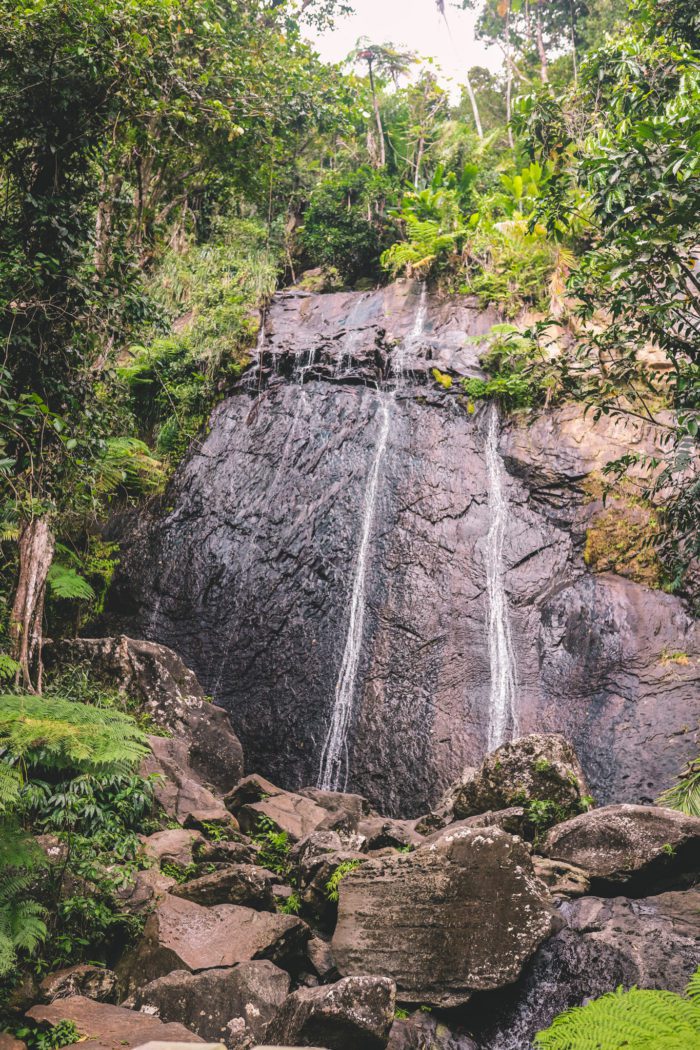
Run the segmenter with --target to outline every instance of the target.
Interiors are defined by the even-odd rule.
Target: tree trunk
[[[41,656],[43,617],[46,583],[54,552],[55,538],[44,518],[34,518],[22,523],[18,542],[19,556],[19,575],[10,620],[10,634],[13,657],[19,664],[15,682],[30,691],[41,694],[42,684],[42,663]],[[37,684],[32,681],[34,672]]]
[[[417,154],[415,163],[414,186],[418,190],[420,178],[420,173],[425,146],[425,140],[423,135],[421,132],[417,148]]]
[[[368,59],[369,78],[378,137],[378,166],[382,168],[386,167],[386,149],[382,122],[378,98],[377,96],[372,63],[371,59]]]
[[[537,49],[540,62],[540,76],[543,84],[548,84],[548,61],[544,45],[541,12],[541,0],[538,0],[536,7],[536,37]]]
[[[476,95],[472,86],[468,71],[465,71],[465,86],[468,94],[479,139],[483,140],[484,134],[477,102]]]

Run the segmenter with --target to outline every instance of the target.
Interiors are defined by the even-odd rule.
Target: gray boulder
[[[224,825],[235,831],[238,826],[219,798],[202,781],[190,764],[190,756],[187,741],[179,738],[166,738],[159,736],[150,736],[148,740],[151,752],[141,763],[140,772],[144,775],[158,775],[154,790],[156,799],[168,815],[183,823],[190,823],[197,829],[206,821],[218,825]]]
[[[244,1033],[253,1043],[264,1038],[268,1026],[286,1000],[290,985],[290,976],[267,960],[256,960],[241,963],[231,968],[207,970],[196,974],[185,971],[175,971],[155,980],[136,992],[134,998],[134,1008],[150,1014],[155,1014],[164,1022],[179,1021],[205,1039],[227,1041],[227,1027],[232,1019],[242,1019]]]
[[[367,862],[341,881],[338,921],[331,948],[340,974],[347,975],[374,972],[395,979],[400,999],[440,1006],[456,1006],[466,1003],[476,990],[501,988],[517,979],[526,961],[557,925],[551,900],[545,887],[534,875],[528,850],[522,842],[497,828],[458,830],[437,842],[410,853]]]
[[[157,907],[147,921],[142,937],[134,949],[121,960],[118,970],[120,981],[129,991],[175,970],[197,971],[233,966],[238,963],[255,959],[268,959],[283,966],[293,966],[302,959],[310,931],[304,922],[293,916],[263,912],[228,904],[205,907],[169,894]]]
[[[585,870],[591,877],[594,888],[614,890],[619,887],[629,887],[636,893],[651,893],[688,873],[696,873],[700,868],[700,819],[664,808],[632,805],[614,805],[582,814],[551,829],[538,850],[546,857],[575,865]]]
[[[289,996],[276,1019],[271,1023],[267,1036],[268,1040],[288,1046],[322,1045],[335,1050],[382,1050],[386,1046],[395,1010],[395,984],[385,977],[356,976],[347,978],[332,985],[315,988],[301,988]]]
[[[172,890],[172,895],[206,906],[224,904],[233,904],[251,908],[261,911],[274,911],[274,898],[272,889],[273,873],[259,866],[248,864],[235,864],[185,882]]]
[[[43,978],[39,986],[42,1000],[47,1003],[77,995],[99,1002],[115,1003],[117,998],[117,976],[111,969],[88,964],[78,964],[49,974]]]
[[[534,733],[504,745],[487,755],[480,769],[464,779],[455,786],[452,799],[454,818],[459,819],[493,810],[503,810],[532,800],[552,802],[558,807],[563,818],[579,811],[588,792],[585,776],[574,750],[564,737],[559,735]]]
[[[193,862],[193,851],[198,844],[203,842],[202,836],[198,831],[176,828],[170,828],[153,834],[143,839],[143,850],[147,857],[159,865],[166,861],[185,868]]]
[[[156,725],[172,733],[174,738],[186,744],[190,764],[197,775],[220,791],[228,791],[243,775],[243,755],[241,745],[231,726],[227,712],[207,700],[196,677],[175,652],[165,646],[121,635],[117,637],[63,640],[45,647],[48,664],[89,663],[92,672],[113,684],[130,697],[135,699]]]
[[[549,1025],[556,1015],[564,1010],[611,991],[620,985],[682,992],[697,966],[700,950],[700,888],[681,892],[671,892],[643,899],[585,897],[562,904],[561,915],[567,925],[541,947],[519,983],[500,995],[496,1003],[475,1002],[472,1017],[480,1025],[475,1034],[481,1050],[523,1050],[530,1045],[535,1034]],[[489,1020],[489,1012],[497,1015]]]

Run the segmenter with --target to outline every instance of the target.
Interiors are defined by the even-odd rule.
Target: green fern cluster
[[[535,1036],[535,1046],[540,1050],[700,1050],[700,969],[690,980],[685,997],[666,991],[641,990],[635,987],[625,992],[622,987],[583,1006],[572,1009],[557,1017],[549,1028]]]

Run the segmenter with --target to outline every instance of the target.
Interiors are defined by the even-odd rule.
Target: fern
[[[23,759],[39,752],[43,764],[59,769],[72,768],[85,771],[120,772],[135,765],[147,753],[146,736],[130,717],[120,711],[96,708],[58,698],[48,700],[34,696],[6,696],[0,696],[0,747],[5,747],[12,757]]]
[[[7,654],[0,652],[0,681],[5,681],[13,679],[20,666],[19,663]]]
[[[621,988],[583,1006],[572,1009],[558,1016],[547,1030],[539,1033],[535,1038],[535,1046],[541,1050],[639,1050],[700,1050],[700,969],[689,982],[685,997],[666,991],[641,990],[635,987],[626,992]]]
[[[34,878],[35,870],[46,863],[46,858],[34,841],[14,825],[0,819],[0,977],[12,970],[16,963],[18,951],[32,952],[46,935],[45,909],[35,901],[26,899]]]
[[[53,596],[60,598],[72,600],[91,600],[95,599],[95,593],[88,581],[72,568],[59,562],[54,562],[49,571],[47,579]]]

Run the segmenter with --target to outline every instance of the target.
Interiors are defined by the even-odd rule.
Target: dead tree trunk
[[[55,538],[44,518],[34,518],[22,524],[18,543],[19,553],[19,576],[10,619],[10,632],[13,657],[19,664],[15,682],[30,691],[41,694],[42,684],[42,662],[41,658],[42,628],[46,583],[54,552]]]

